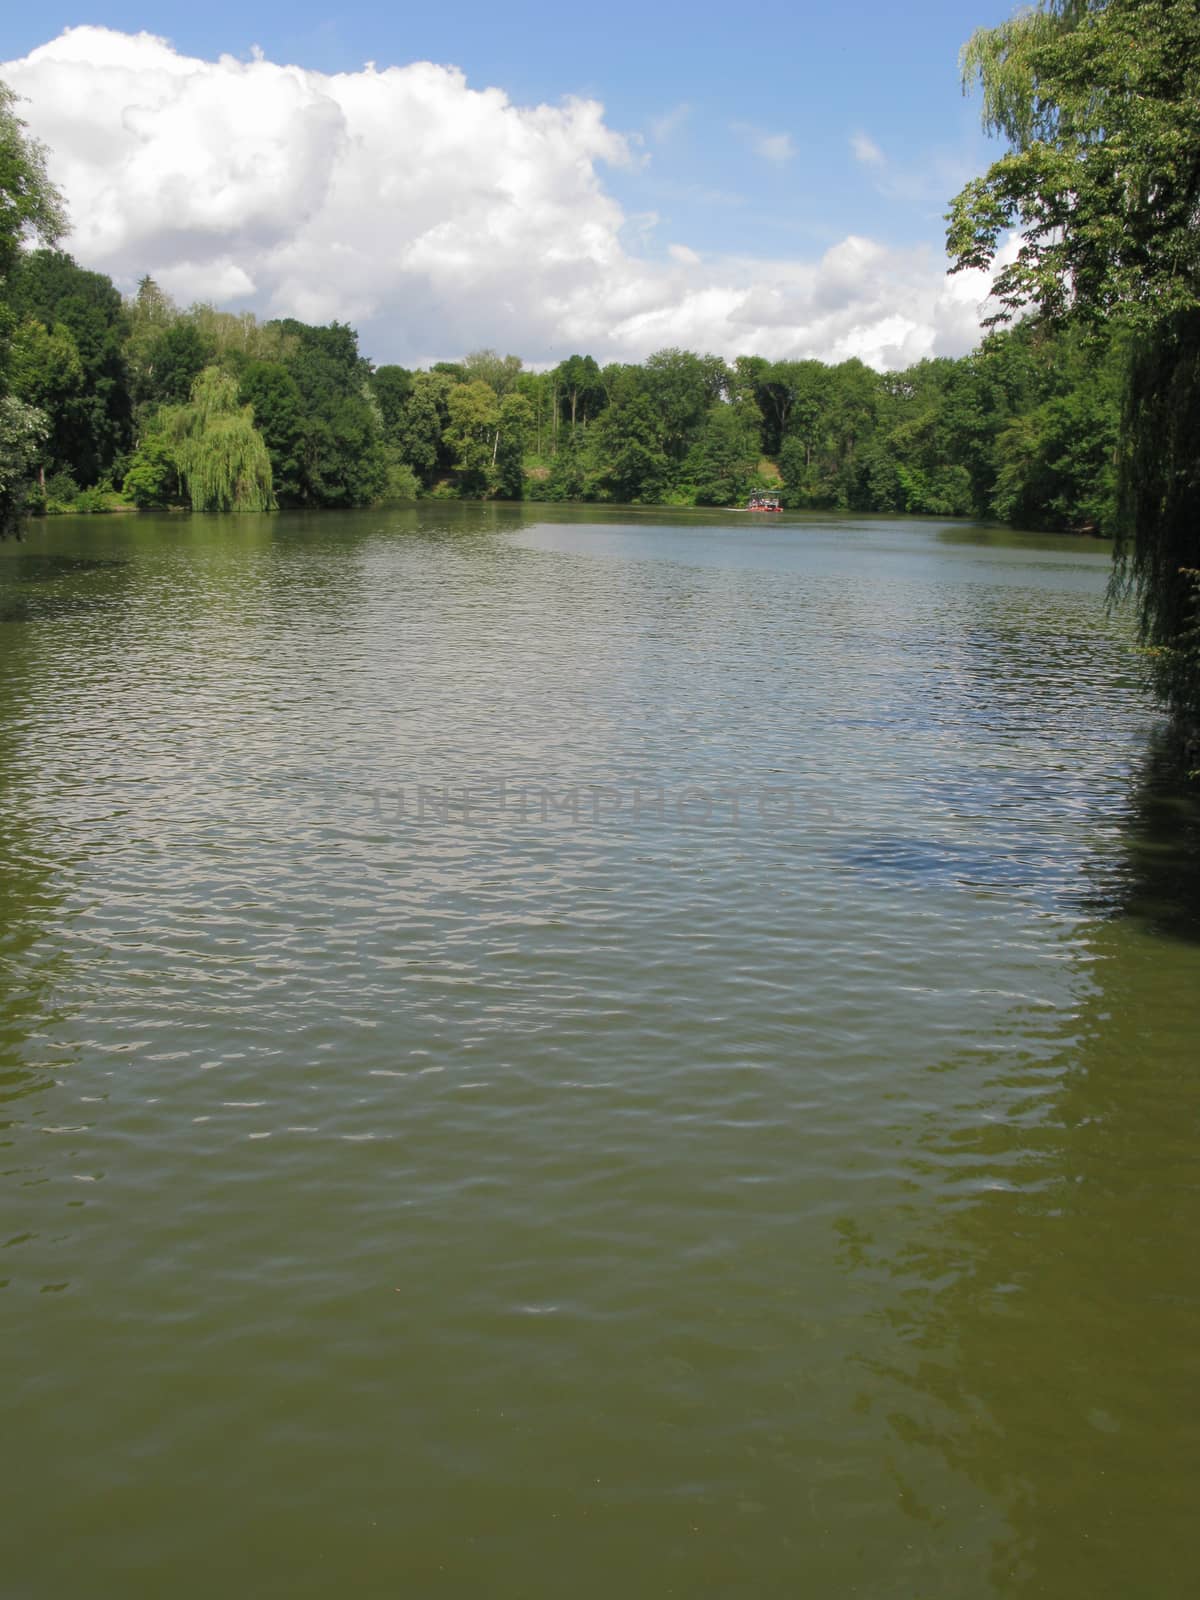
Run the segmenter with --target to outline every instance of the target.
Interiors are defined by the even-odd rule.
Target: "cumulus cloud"
[[[377,360],[429,361],[484,345],[513,350],[536,362],[587,349],[601,359],[638,359],[667,343],[720,352],[863,359],[878,367],[901,366],[929,354],[958,354],[974,344],[988,280],[976,272],[949,279],[932,251],[897,252],[865,237],[849,237],[817,259],[772,261],[741,254],[701,256],[682,243],[660,253],[651,247],[655,218],[627,215],[604,186],[605,168],[634,166],[638,159],[595,101],[567,98],[558,105],[518,106],[497,88],[473,89],[459,70],[426,62],[328,75],[263,59],[207,61],[184,56],[159,37],[80,26],[0,69],[0,77],[28,100],[21,113],[51,151],[50,169],[71,207],[73,253],[129,288],[147,271],[181,300],[200,298],[313,320],[343,319],[360,326],[363,350]],[[783,162],[793,153],[790,137],[754,131],[766,159]]]

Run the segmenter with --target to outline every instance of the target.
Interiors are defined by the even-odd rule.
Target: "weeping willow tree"
[[[1010,150],[955,197],[949,217],[948,246],[957,269],[992,266],[1010,229],[1018,251],[995,275],[996,322],[1029,307],[1054,322],[1102,323],[1122,331],[1130,355],[1119,465],[1121,517],[1114,588],[1136,594],[1143,640],[1153,648],[1167,702],[1187,716],[1200,717],[1200,7],[1194,0],[1044,0],[996,28],[977,31],[963,50],[964,84],[983,87],[985,127],[1008,138]]]
[[[237,380],[216,367],[205,367],[194,381],[189,404],[166,408],[160,415],[160,427],[170,445],[179,474],[195,511],[261,512],[275,508],[271,463],[265,442],[254,424],[253,407],[239,404]]]

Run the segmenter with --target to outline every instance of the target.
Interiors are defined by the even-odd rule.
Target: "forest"
[[[47,419],[23,495],[27,512],[101,511],[121,506],[210,510],[362,506],[381,499],[441,496],[715,506],[739,505],[755,489],[776,490],[788,507],[991,518],[1025,528],[1111,533],[1121,368],[1106,341],[1029,322],[993,334],[966,358],[925,360],[903,372],[877,373],[859,361],[736,359],[665,348],[639,364],[606,364],[576,353],[546,372],[529,370],[519,357],[483,349],[424,371],[370,364],[349,325],[266,321],[201,305],[179,308],[146,276],[132,298],[56,249],[22,252],[5,284],[10,392]]]

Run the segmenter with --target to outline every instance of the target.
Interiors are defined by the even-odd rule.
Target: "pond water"
[[[6,1597],[278,1596],[701,1597],[1183,1596],[1195,1582],[1200,1338],[1197,1028],[1200,1018],[1200,823],[1165,769],[1126,619],[1106,614],[1107,549],[956,524],[430,505],[324,517],[62,519],[0,549],[0,1348],[5,1476],[0,1589]]]

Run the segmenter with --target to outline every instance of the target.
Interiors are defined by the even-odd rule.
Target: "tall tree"
[[[77,430],[81,412],[86,409],[86,377],[75,341],[69,329],[61,323],[49,328],[34,319],[27,319],[20,326],[13,340],[10,361],[10,375],[13,392],[20,398],[41,410],[47,418],[45,470],[50,471],[65,465],[69,467],[72,436]]]
[[[441,372],[418,372],[413,375],[412,389],[399,415],[395,437],[401,459],[408,464],[426,487],[431,483],[440,463],[445,431],[449,418],[447,398],[454,385],[452,380]]]
[[[126,302],[126,320],[127,332],[125,352],[130,391],[135,405],[156,398],[155,384],[160,343],[167,330],[179,317],[178,309],[151,276],[145,274],[139,282],[135,296]]]
[[[598,453],[602,462],[601,484],[611,497],[622,502],[658,503],[668,486],[670,464],[664,448],[662,419],[649,396],[636,394],[624,404],[607,410],[599,425]]]
[[[471,352],[463,359],[462,366],[467,380],[479,379],[489,384],[500,399],[515,389],[523,367],[521,357],[512,354],[501,357],[496,350],[488,348]]]
[[[18,530],[29,491],[30,482],[41,451],[47,427],[45,414],[10,394],[0,394],[0,539]]]
[[[741,503],[754,484],[760,455],[761,417],[753,401],[717,404],[710,410],[687,460],[687,471],[693,482],[697,504],[704,505],[731,505]]]
[[[982,85],[984,126],[1010,139],[1012,149],[958,194],[949,213],[949,247],[958,269],[991,265],[1006,230],[1021,229],[1018,256],[997,274],[994,290],[1003,317],[1028,304],[1049,315],[1101,319],[1115,311],[1138,325],[1155,327],[1170,313],[1195,307],[1200,276],[1200,10],[1193,0],[1044,0],[998,27],[976,31],[963,50],[964,80]]]
[[[33,238],[48,246],[54,244],[66,230],[66,216],[61,197],[46,175],[45,148],[27,133],[25,124],[16,112],[17,95],[5,84],[0,81],[0,283],[9,276],[23,243]]]
[[[385,365],[376,368],[371,376],[370,386],[379,410],[385,438],[390,442],[395,442],[403,415],[404,406],[412,391],[413,373],[399,365]]]
[[[498,449],[500,409],[495,391],[484,381],[476,379],[468,383],[455,385],[448,394],[449,425],[446,431],[446,441],[455,453],[455,467],[459,475],[462,493],[473,496],[486,494],[490,488]]]
[[[215,360],[217,352],[213,341],[206,337],[193,318],[185,316],[162,325],[147,343],[142,370],[134,380],[136,400],[159,404],[185,403],[190,397],[192,386],[204,368]]]
[[[791,433],[797,433],[806,440],[807,458],[810,465],[815,444],[815,424],[827,401],[829,369],[815,359],[806,361],[755,362],[752,391],[764,417],[764,439],[767,453],[773,455],[781,449],[783,440]],[[739,377],[744,382],[751,370],[746,358],[740,358]]]
[[[995,277],[1000,319],[1027,305],[1056,321],[1116,322],[1131,330],[1133,352],[1122,433],[1122,572],[1138,593],[1143,636],[1163,651],[1165,692],[1178,708],[1200,716],[1200,450],[1194,430],[1173,424],[1198,412],[1200,320],[1200,9],[1195,0],[1045,0],[998,27],[977,32],[964,49],[964,77],[982,84],[985,124],[1009,139],[1010,151],[960,192],[949,215],[948,245],[958,268],[991,266],[1006,230],[1020,229],[1018,253]]]
[[[11,274],[11,302],[15,311],[50,328],[58,324],[69,330],[84,372],[84,386],[68,417],[61,417],[56,429],[56,448],[82,484],[93,484],[112,468],[131,440],[132,415],[124,349],[126,330],[125,308],[118,292],[106,275],[80,268],[69,255],[55,250],[42,249],[22,254]]]
[[[6,84],[0,82],[0,538],[16,529],[28,489],[28,484],[49,426],[44,413],[12,393],[9,373],[11,336],[18,319],[11,304],[11,275],[23,244],[33,238],[50,247],[65,231],[66,219],[60,195],[47,178],[44,148],[27,134],[25,125],[15,112],[16,96]]]
[[[533,407],[524,395],[511,392],[503,396],[500,402],[494,463],[494,481],[497,494],[508,499],[521,499],[524,493],[524,456],[531,440],[535,422]]]
[[[658,410],[662,422],[664,447],[671,460],[681,461],[697,435],[707,413],[725,391],[730,375],[720,356],[703,356],[673,347],[659,350],[647,358],[643,368],[645,389]]]
[[[562,421],[569,421],[572,431],[599,413],[607,403],[607,396],[598,365],[592,357],[575,354],[561,363],[554,372],[557,407],[556,415],[561,415]]]
[[[161,433],[173,448],[174,457],[195,511],[263,511],[275,507],[270,458],[262,437],[254,425],[253,407],[240,403],[236,379],[214,366],[206,368],[196,379],[187,405],[167,408],[160,416]]]
[[[370,364],[359,355],[356,330],[339,322],[316,328],[290,318],[271,325],[283,336],[279,358],[297,383],[305,408],[304,445],[299,478],[301,499],[304,504],[349,507],[369,504],[383,494],[387,485],[387,464],[375,411],[369,397]]]
[[[252,407],[255,424],[262,435],[270,457],[274,492],[280,504],[293,507],[302,503],[304,490],[302,475],[305,447],[305,409],[299,387],[289,371],[278,361],[253,361],[245,367],[239,378],[239,397],[242,403]]]
[[[531,446],[539,459],[543,454],[544,443],[549,437],[549,429],[552,422],[554,378],[552,374],[523,371],[517,377],[515,391],[526,399],[530,407],[532,418]]]

